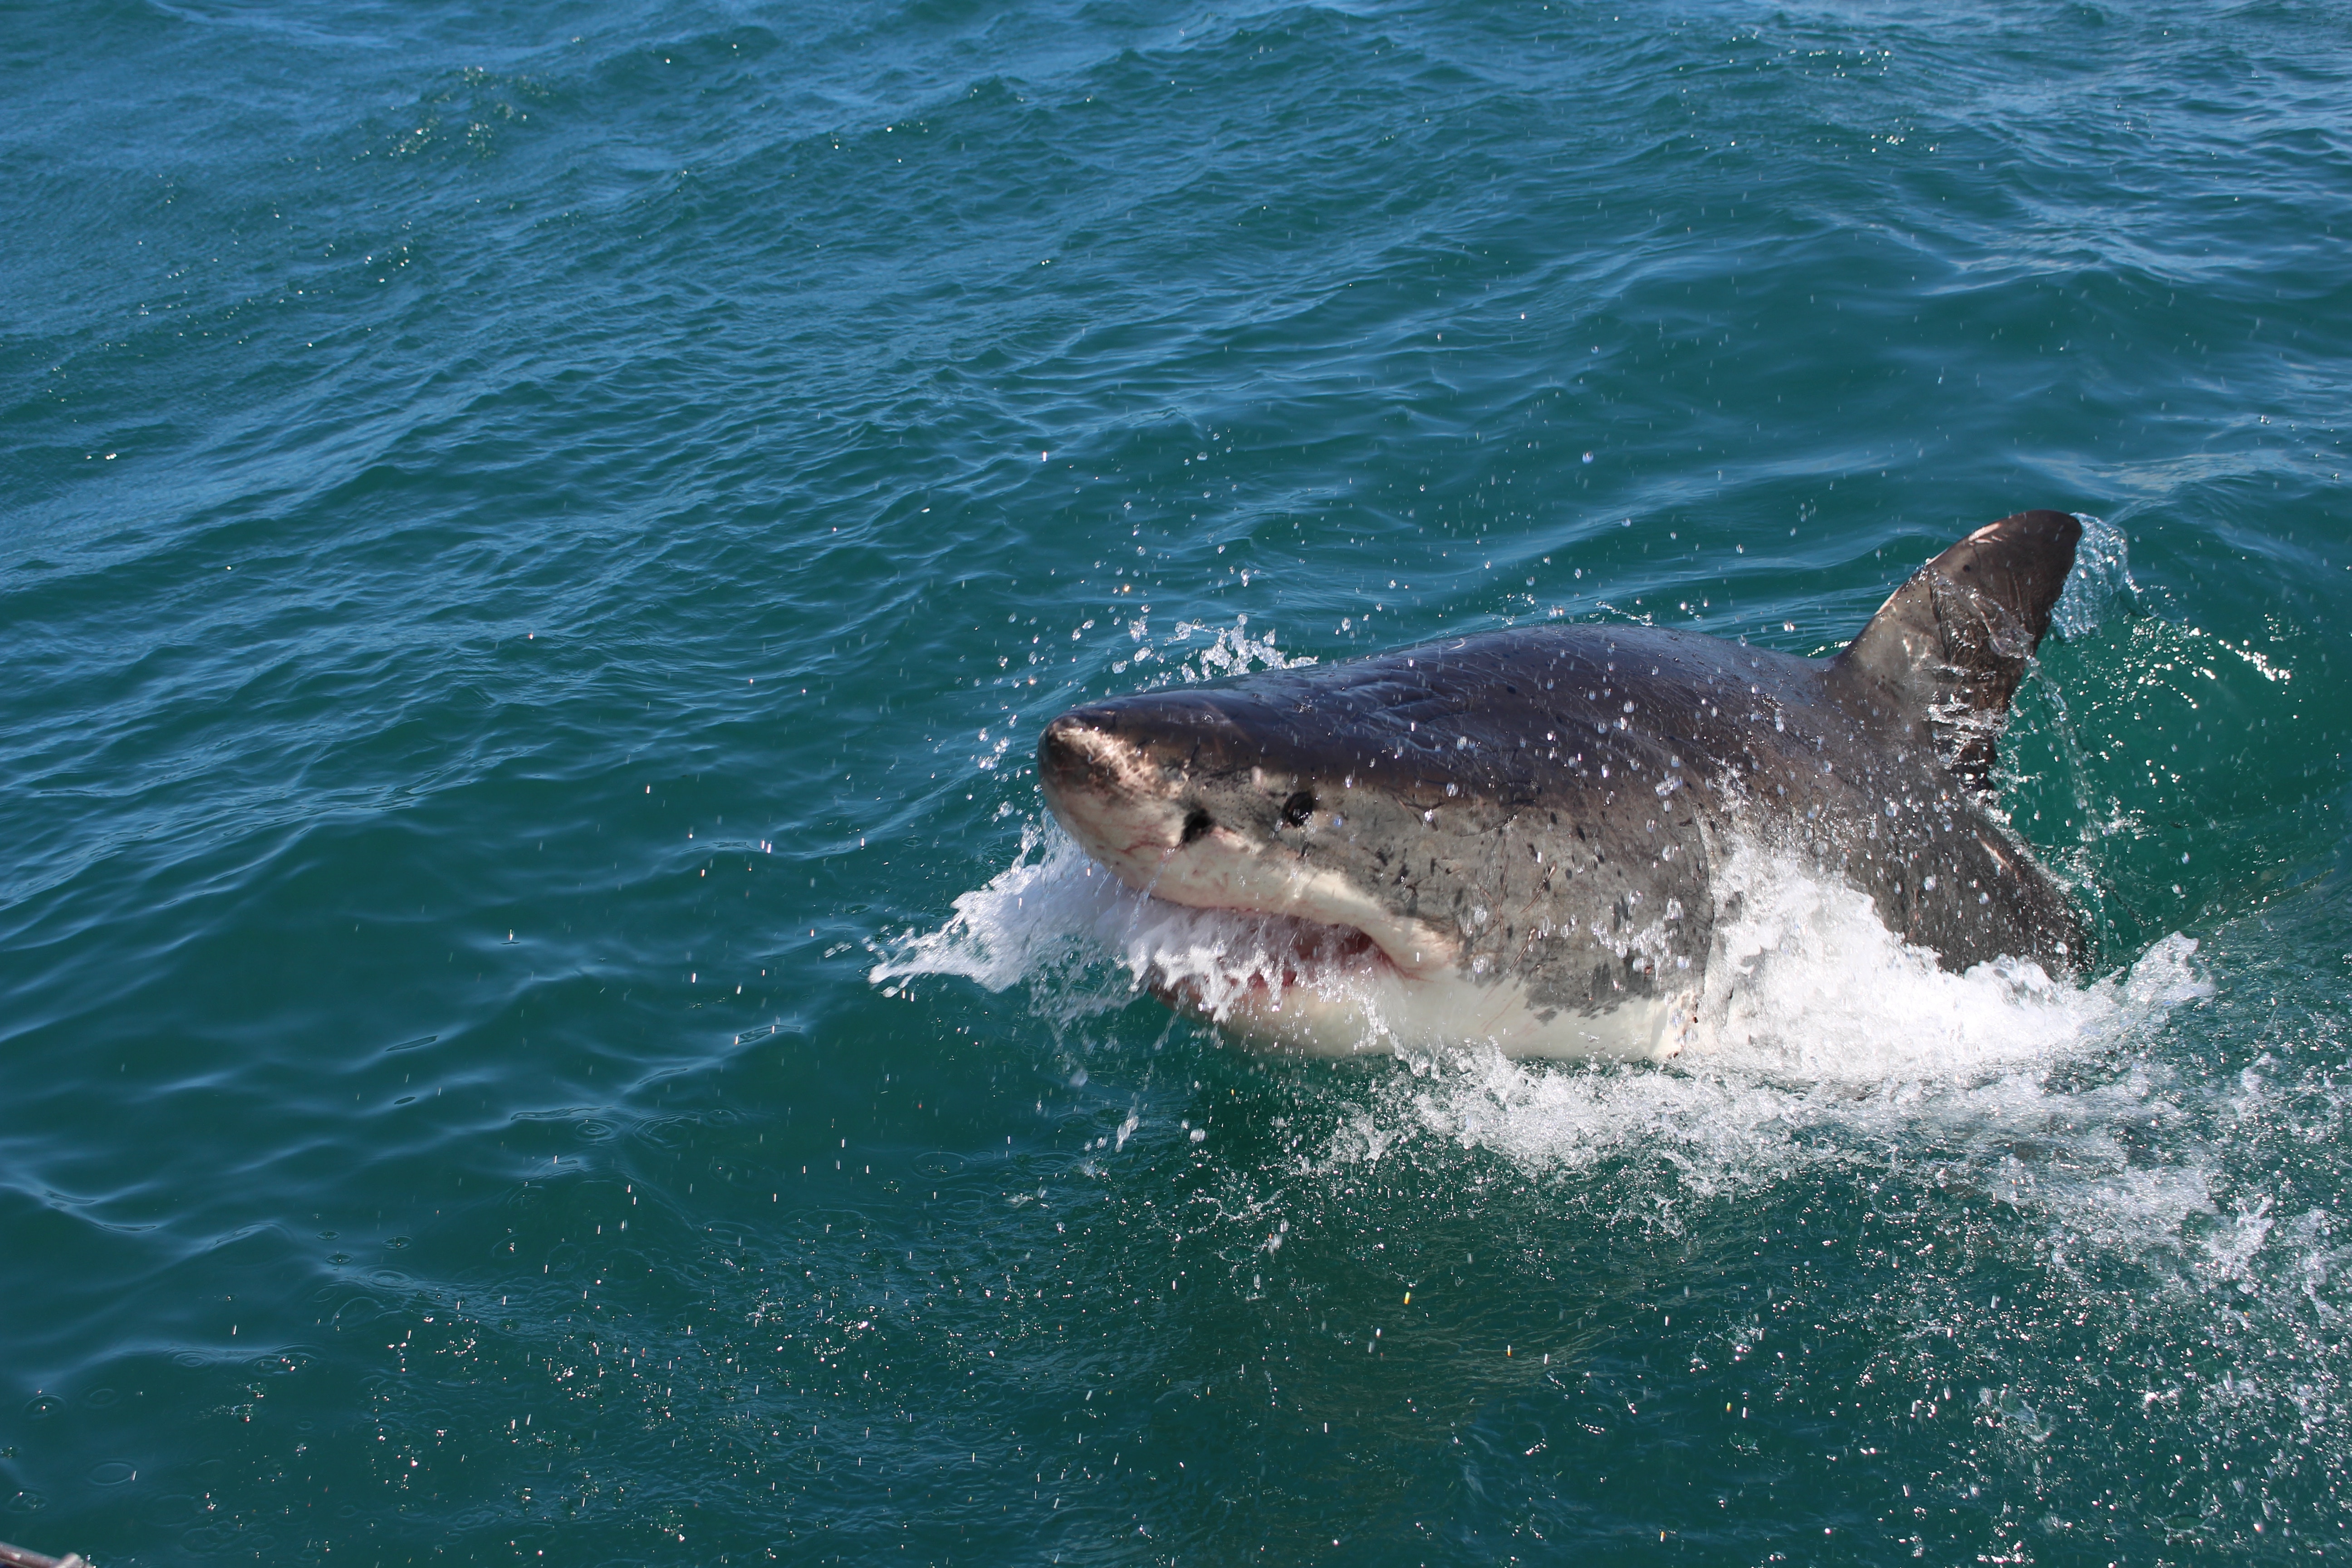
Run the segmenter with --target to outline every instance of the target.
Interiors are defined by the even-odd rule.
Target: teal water
[[[106,1563],[2121,1563],[2346,1557],[2351,1437],[2347,870],[2347,361],[2352,343],[2352,12],[2340,4],[1186,8],[1139,4],[415,7],[114,1],[0,10],[0,622],[6,626],[0,966],[0,1538]],[[1938,979],[1799,901],[1724,1051],[1643,1070],[1254,1058],[1163,1013],[1084,941],[1026,760],[1059,707],[1234,659],[1323,658],[1535,618],[1651,617],[1807,654],[1834,649],[1904,574],[1961,531],[2038,505],[2101,522],[2008,743],[2005,804],[2100,929],[2095,984]]]

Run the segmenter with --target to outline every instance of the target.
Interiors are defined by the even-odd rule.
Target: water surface
[[[107,1562],[1854,1562],[2130,1563],[2344,1553],[2347,871],[2346,452],[2352,15],[2341,5],[1616,7],[546,5],[474,12],[113,0],[11,11],[0,121],[0,619],[5,619],[0,1179],[0,1537]],[[2098,925],[2089,984],[1934,976],[1820,890],[1779,884],[1734,1047],[1667,1070],[1255,1059],[1161,1012],[1073,931],[1066,870],[985,978],[868,974],[1052,855],[1027,758],[1060,707],[1239,658],[1324,659],[1530,619],[1639,619],[1825,654],[1916,564],[1970,527],[2030,505],[2081,510],[2105,525],[2006,743],[2005,806]]]

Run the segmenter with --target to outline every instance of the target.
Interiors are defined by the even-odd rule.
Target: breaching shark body
[[[1996,739],[2073,563],[2081,525],[2063,512],[2029,510],[1979,530],[1920,569],[1837,658],[1811,661],[1691,633],[1614,625],[1548,626],[1471,637],[1344,663],[1118,698],[1063,713],[1040,736],[1040,774],[1047,805],[1085,851],[1133,889],[1183,906],[1243,913],[1290,952],[1281,973],[1212,1002],[1190,981],[1157,988],[1253,1042],[1316,1054],[1487,1043],[1514,1057],[1664,1058],[1685,1042],[1729,899],[1719,874],[1736,843],[1754,844],[1841,879],[1869,898],[1887,929],[1956,970],[2006,955],[2067,975],[2089,957],[2082,927],[2056,884],[1985,806]]]

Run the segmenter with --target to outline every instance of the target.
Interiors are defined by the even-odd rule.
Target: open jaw
[[[1198,1016],[1244,1043],[1264,1049],[1324,1058],[1493,1047],[1513,1057],[1658,1059],[1680,1049],[1676,1009],[1658,999],[1632,1000],[1602,1016],[1588,1016],[1534,1006],[1517,980],[1472,977],[1454,964],[1418,977],[1399,968],[1373,938],[1356,928],[1293,916],[1182,903],[1134,890],[1119,929],[1108,934],[1138,985],[1176,1010]]]
[[[1328,924],[1300,917],[1184,904],[1143,893],[1125,933],[1126,959],[1139,985],[1171,1006],[1199,1016],[1260,1044],[1324,1055],[1387,1048],[1380,1021],[1382,1001],[1400,994],[1406,982],[1376,942],[1354,927]]]

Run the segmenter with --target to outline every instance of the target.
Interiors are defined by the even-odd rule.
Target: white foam
[[[1024,982],[1046,983],[1073,976],[1073,969],[1098,956],[1104,937],[1136,896],[1085,855],[1058,826],[1025,825],[1014,863],[982,887],[955,898],[952,917],[935,931],[905,933],[868,974],[874,984],[935,974],[967,979],[998,994]]]
[[[1359,984],[1360,963],[1332,949],[1327,932],[1282,918],[1187,908],[1131,890],[1093,860],[1055,824],[1026,826],[1015,863],[982,888],[956,898],[953,916],[936,931],[908,933],[869,973],[876,984],[934,974],[971,979],[994,993],[1028,983],[1047,1015],[1076,1017],[1124,1004],[1145,988],[1182,989],[1208,1016],[1223,1021],[1258,994],[1280,1005],[1286,993],[1303,984],[1335,997]]]
[[[2165,1074],[2114,1059],[2171,1006],[2210,991],[2194,963],[2196,942],[2175,934],[2128,970],[2085,987],[2051,979],[2033,964],[2002,960],[1956,975],[1885,931],[1859,893],[1744,850],[1720,873],[1725,889],[1742,893],[1741,912],[1721,929],[1687,1049],[1666,1068],[1569,1067],[1507,1061],[1492,1050],[1416,1061],[1413,1080],[1356,1109],[1313,1162],[1334,1169],[1392,1155],[1420,1143],[1497,1153],[1531,1173],[1587,1170],[1615,1162],[1670,1170],[1682,1194],[1706,1194],[1778,1182],[1808,1168],[1933,1163],[1945,1179],[1970,1183],[2015,1205],[2105,1211],[2097,1226],[2150,1234],[2177,1229],[2185,1214],[2212,1206],[2195,1171],[2135,1167],[2115,1130],[2171,1110]],[[2021,1145],[2043,1152],[2021,1163]]]
[[[1699,1051],[1717,1065],[1797,1080],[1860,1085],[1985,1075],[2044,1062],[2082,1046],[2116,1007],[2110,986],[2084,989],[2053,980],[2030,961],[2002,959],[1958,974],[1943,970],[1930,952],[1904,943],[1881,923],[1869,900],[1843,884],[1750,847],[1739,847],[1715,875],[1717,903],[1738,912],[1719,923],[1699,1010]]]

